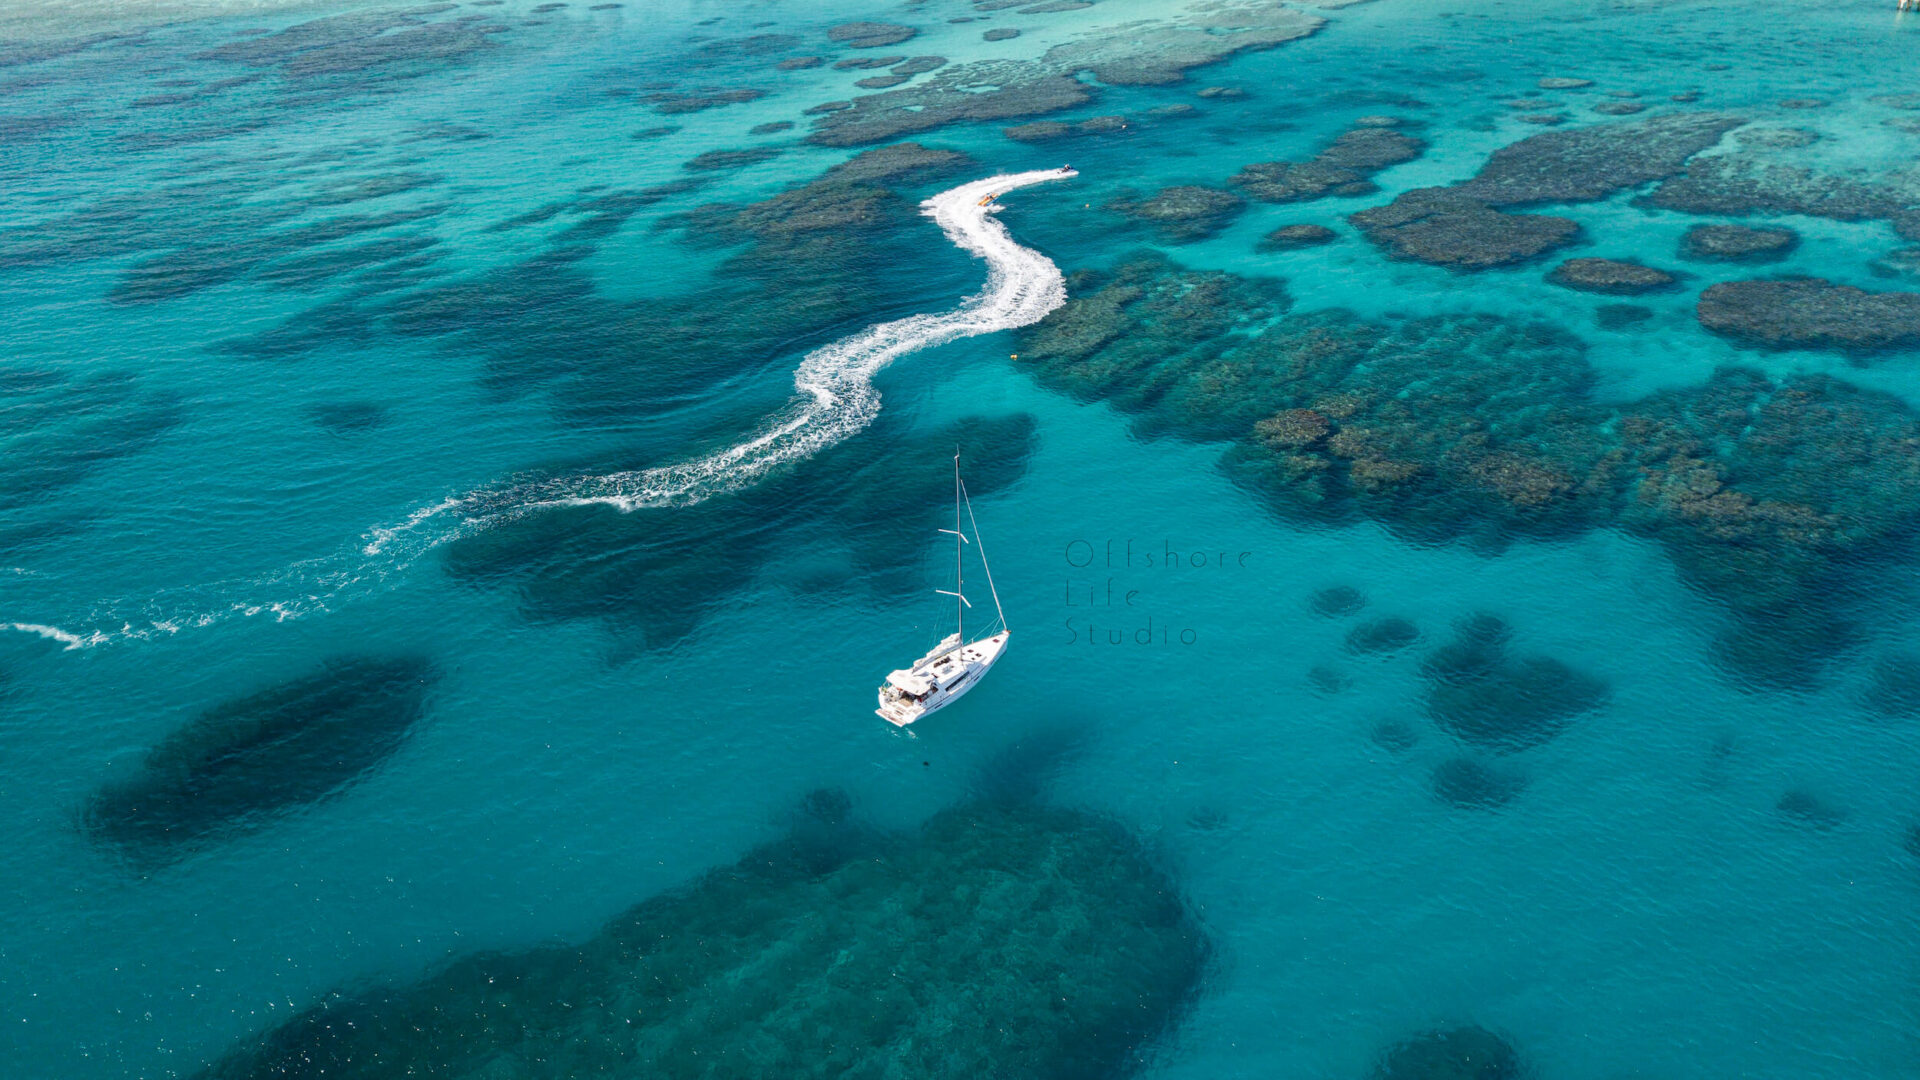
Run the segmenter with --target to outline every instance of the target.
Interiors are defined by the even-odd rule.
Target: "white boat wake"
[[[1071,170],[1043,170],[990,177],[943,191],[920,204],[954,244],[987,262],[986,286],[947,313],[917,315],[878,324],[808,353],[795,372],[795,400],[744,441],[698,459],[661,467],[599,475],[573,475],[483,489],[423,507],[399,523],[372,528],[355,551],[298,564],[268,578],[195,586],[133,603],[101,605],[87,619],[100,629],[76,632],[43,623],[0,621],[0,628],[40,635],[73,650],[121,640],[151,639],[237,617],[264,615],[280,621],[323,610],[348,591],[367,591],[395,577],[434,547],[547,506],[602,504],[624,511],[691,504],[754,484],[778,466],[806,458],[847,438],[870,424],[881,408],[872,376],[900,356],[959,339],[1033,324],[1066,302],[1064,277],[1051,259],[1016,242],[993,214],[999,204],[989,198],[1023,187],[1078,176]],[[273,602],[239,601],[208,607],[207,594],[232,595],[274,585],[295,588],[297,594]]]

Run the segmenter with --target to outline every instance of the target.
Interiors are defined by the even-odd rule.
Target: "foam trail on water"
[[[1079,175],[1069,170],[1045,170],[990,177],[947,190],[920,204],[953,243],[983,259],[989,268],[985,287],[949,313],[915,315],[877,325],[808,353],[795,373],[796,399],[751,438],[700,459],[662,467],[600,475],[559,477],[449,500],[391,529],[375,530],[366,552],[376,554],[390,541],[446,512],[488,516],[556,504],[607,504],[621,509],[688,504],[753,483],[778,465],[811,455],[863,429],[879,412],[879,399],[871,381],[874,374],[901,355],[966,337],[1030,325],[1065,303],[1065,281],[1058,267],[1043,254],[1018,244],[992,215],[998,206],[983,199],[1023,187]]]
[[[993,214],[999,205],[984,200],[1023,187],[1078,176],[1072,170],[1046,170],[993,176],[949,189],[922,201],[921,208],[954,244],[986,261],[985,287],[947,313],[915,315],[875,325],[806,354],[795,373],[796,398],[746,440],[706,456],[679,464],[607,474],[556,477],[483,489],[420,508],[399,523],[371,528],[355,551],[302,563],[267,578],[194,587],[136,602],[101,605],[88,618],[109,628],[75,632],[42,623],[0,622],[0,628],[36,634],[75,650],[114,641],[170,636],[183,628],[264,614],[278,621],[328,609],[328,602],[350,591],[372,591],[440,544],[550,505],[608,505],[622,510],[687,505],[753,484],[779,465],[808,457],[860,431],[878,414],[881,402],[871,380],[876,372],[903,355],[963,338],[1033,324],[1066,302],[1064,277],[1051,259],[1016,242]],[[234,600],[210,604],[207,596],[255,591],[270,586],[292,588],[297,594],[274,601]]]

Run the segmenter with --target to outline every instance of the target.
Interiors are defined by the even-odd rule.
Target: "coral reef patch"
[[[1907,173],[1870,176],[1824,174],[1796,165],[1781,164],[1752,152],[1706,156],[1690,163],[1684,174],[1667,179],[1650,193],[1635,200],[1641,205],[1702,215],[1743,216],[1758,214],[1800,214],[1843,221],[1886,220],[1908,240],[1920,240],[1920,183]]]
[[[1110,134],[1127,129],[1129,123],[1125,117],[1116,115],[1096,117],[1070,124],[1056,121],[1038,121],[1003,129],[1003,134],[1016,141],[1029,143],[1049,141],[1075,136]]]
[[[1790,821],[1800,825],[1818,829],[1831,829],[1843,822],[1846,817],[1845,811],[1803,788],[1793,788],[1784,793],[1776,803],[1776,810]]]
[[[1920,717],[1920,657],[1910,653],[1899,653],[1880,658],[1872,666],[1863,702],[1869,710],[1883,717],[1896,718]]]
[[[374,1077],[429,1074],[466,1077],[632,1075],[655,1077],[934,1077],[1010,1075],[1048,1080],[1125,1074],[1181,1015],[1206,970],[1208,944],[1174,887],[1130,833],[1103,818],[1031,803],[984,801],[943,811],[907,836],[878,835],[849,821],[845,795],[813,795],[791,833],[673,892],[643,901],[579,944],[469,955],[417,982],[334,994],[239,1045],[201,1075],[206,1080],[299,1076]]]
[[[1363,609],[1367,602],[1365,595],[1352,586],[1334,586],[1316,591],[1309,600],[1309,608],[1317,615],[1331,618],[1352,615]]]
[[[1783,227],[1753,228],[1737,225],[1697,225],[1689,229],[1681,240],[1680,253],[1689,259],[1737,262],[1759,262],[1776,260],[1790,252],[1799,242],[1799,235],[1791,229]]]
[[[1501,212],[1507,208],[1596,201],[1619,191],[1678,174],[1694,155],[1718,142],[1723,133],[1743,123],[1739,118],[1709,113],[1686,113],[1629,123],[1605,124],[1543,133],[1496,150],[1473,179],[1444,188],[1423,188],[1406,192],[1387,205],[1353,214],[1351,220],[1395,257],[1474,270],[1522,262],[1573,241],[1580,228],[1567,218]]]
[[[341,657],[328,662],[315,672],[215,707],[168,736],[146,755],[137,774],[108,784],[87,801],[82,818],[89,836],[143,859],[162,857],[218,833],[257,826],[274,813],[320,800],[353,783],[392,754],[424,713],[426,693],[437,677],[433,664],[416,657]]]
[[[0,417],[0,511],[12,511],[45,501],[113,462],[148,449],[187,418],[182,400],[173,392],[145,390],[131,373],[105,371],[77,378],[64,370],[35,368],[21,361],[0,371],[0,399],[7,403]]]
[[[846,552],[839,573],[793,583],[795,588],[818,592],[864,587],[877,597],[915,595],[911,582],[927,552],[921,541],[951,509],[951,482],[942,482],[939,467],[960,446],[970,462],[969,491],[984,498],[1022,476],[1035,443],[1035,421],[1025,414],[961,421],[945,429],[916,434],[900,430],[901,419],[883,412],[869,435],[839,444],[753,487],[692,505],[622,511],[602,506],[553,506],[448,544],[445,565],[453,579],[479,587],[506,587],[517,593],[526,617],[537,620],[595,618],[624,642],[652,650],[674,645],[696,630],[707,614],[754,581],[753,569],[787,550],[814,543]],[[588,471],[602,472],[633,465],[626,461],[589,463]]]
[[[710,88],[694,92],[663,91],[650,94],[643,99],[657,112],[670,115],[698,112],[753,101],[765,96],[765,91],[752,88]]]
[[[1191,242],[1211,236],[1226,226],[1245,209],[1245,201],[1231,192],[1197,185],[1181,185],[1164,188],[1150,197],[1142,198],[1131,192],[1124,192],[1105,204],[1105,208],[1137,222],[1155,227],[1161,239],[1174,244]]]
[[[1129,259],[1105,273],[1072,275],[1069,303],[1022,334],[1018,363],[1048,385],[1133,412],[1142,432],[1228,442],[1223,467],[1287,518],[1333,522],[1369,518],[1420,541],[1464,540],[1493,551],[1519,536],[1560,536],[1607,525],[1659,541],[1689,584],[1721,602],[1735,618],[1715,654],[1729,671],[1760,686],[1802,682],[1848,645],[1845,575],[1885,558],[1901,558],[1920,516],[1920,420],[1900,399],[1822,375],[1791,375],[1776,381],[1739,367],[1719,370],[1704,384],[1605,407],[1593,400],[1594,373],[1581,342],[1556,326],[1479,316],[1445,316],[1377,323],[1334,309],[1289,315],[1281,283],[1186,269],[1158,256]]]
[[[1495,617],[1480,615],[1459,626],[1454,639],[1428,657],[1421,669],[1429,684],[1426,696],[1426,712],[1441,728],[1469,745],[1501,754],[1523,750],[1547,742],[1574,719],[1603,705],[1609,695],[1605,682],[1555,659],[1541,656],[1510,657],[1507,652],[1508,629]]]
[[[1172,16],[1097,28],[1049,49],[1039,59],[985,59],[949,65],[916,84],[856,98],[850,108],[820,115],[808,140],[826,146],[856,146],[893,139],[960,122],[988,122],[1045,114],[1087,104],[1102,86],[1157,85],[1181,82],[1189,69],[1217,62],[1242,51],[1271,48],[1318,31],[1326,20],[1277,3],[1195,5]]]
[[[1417,626],[1405,618],[1395,616],[1372,620],[1354,627],[1345,638],[1346,651],[1357,654],[1380,654],[1396,652],[1417,642],[1420,636]]]
[[[719,150],[702,153],[684,163],[684,168],[695,171],[713,171],[737,169],[767,161],[782,154],[781,148],[768,146],[731,150]]]
[[[883,47],[905,41],[917,35],[918,29],[906,25],[867,21],[839,24],[829,29],[828,36],[830,40],[848,47],[861,49]]]
[[[1338,233],[1324,226],[1303,223],[1283,226],[1270,232],[1263,237],[1260,246],[1263,250],[1285,251],[1320,246],[1336,241],[1339,237]]]
[[[1868,291],[1815,278],[1726,282],[1710,286],[1701,296],[1696,309],[1701,326],[1740,343],[1770,349],[1799,348],[1832,350],[1858,356],[1891,350],[1920,347],[1920,293]]]
[[[1460,809],[1477,810],[1496,810],[1510,803],[1525,789],[1525,778],[1512,770],[1491,766],[1471,757],[1457,756],[1445,760],[1435,767],[1430,781],[1433,795],[1444,803]]]
[[[1350,196],[1370,194],[1379,189],[1370,182],[1374,174],[1390,166],[1417,159],[1427,146],[1423,141],[1394,129],[1395,125],[1372,123],[1353,127],[1307,161],[1298,163],[1279,161],[1248,165],[1229,180],[1250,199],[1278,203],[1309,201],[1331,194]],[[1390,117],[1368,119],[1394,121]]]
[[[1369,731],[1369,741],[1380,748],[1396,754],[1404,753],[1418,744],[1420,737],[1418,728],[1404,720],[1391,718],[1377,721]]]
[[[305,83],[377,72],[388,76],[426,73],[435,67],[492,47],[491,36],[509,28],[487,17],[436,19],[430,17],[452,10],[452,5],[423,5],[410,8],[389,8],[327,16],[298,23],[276,32],[233,40],[202,53],[200,58],[260,68],[276,68],[285,77]]]
[[[1555,284],[1581,291],[1612,295],[1637,295],[1658,290],[1674,284],[1676,279],[1672,274],[1634,262],[1602,258],[1578,258],[1565,261],[1548,275],[1548,280]]]
[[[374,429],[384,424],[390,411],[384,406],[374,402],[360,401],[345,401],[315,405],[306,410],[306,414],[317,427],[336,435],[349,435]]]
[[[1641,305],[1619,303],[1599,305],[1595,310],[1596,325],[1603,330],[1621,330],[1641,325],[1652,319],[1655,313],[1652,309]]]
[[[1505,1040],[1478,1025],[1445,1027],[1423,1032],[1393,1046],[1385,1053],[1373,1073],[1374,1080],[1521,1080],[1526,1074],[1516,1050]]]
[[[1440,187],[1407,192],[1386,206],[1360,211],[1349,218],[1368,238],[1398,258],[1463,269],[1481,269],[1524,262],[1573,241],[1580,234],[1580,227],[1570,219],[1543,215],[1503,213],[1477,200]]]

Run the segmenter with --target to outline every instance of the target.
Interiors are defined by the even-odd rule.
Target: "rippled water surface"
[[[1920,96],[1909,84],[1920,21],[1886,0],[1261,3],[502,3],[0,8],[0,684],[0,1071],[16,1077],[753,1075],[1299,1077],[1911,1077],[1920,1069],[1920,554]],[[907,734],[872,715],[874,684],[946,632],[952,451],[959,446],[1013,639],[982,687]]]

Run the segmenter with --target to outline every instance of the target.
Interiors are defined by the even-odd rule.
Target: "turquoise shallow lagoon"
[[[951,1075],[1290,1078],[1409,1076],[1896,1078],[1920,1074],[1920,670],[1913,524],[1920,519],[1920,304],[1832,291],[1747,302],[1743,282],[1809,279],[1895,297],[1920,291],[1920,99],[1910,85],[1920,20],[1878,0],[1465,0],[1344,4],[773,4],[505,4],[69,12],[0,47],[0,835],[0,1057],[6,1076],[403,1075],[402,1050],[450,1077],[793,1075]],[[986,272],[913,208],[957,183],[1071,161],[1079,176],[1011,193],[997,218],[1065,273],[1068,302],[1045,323],[914,351],[878,373],[873,423],[742,485],[666,506],[525,508],[529,490],[688,460],[733,444],[787,404],[803,356],[880,321],[953,309]],[[942,632],[949,448],[961,443],[1013,643],[979,690],[906,734],[872,715],[874,684]],[[1352,132],[1399,132],[1413,147],[1281,202],[1234,178],[1254,163],[1308,163]],[[390,1017],[456,1000],[462,963],[503,964],[525,996],[442,1016],[444,1045]],[[1428,187],[1472,193],[1461,231],[1393,232],[1360,215]],[[1550,282],[1568,258],[1632,260],[1673,278],[1635,296]],[[1698,225],[1792,230],[1782,251],[1734,260],[1687,253]],[[1491,1031],[1515,1060],[1390,1054],[1428,1031]],[[1522,214],[1572,223],[1541,250],[1459,265]],[[1724,129],[1654,165],[1664,117],[1725,119]],[[1520,147],[1507,201],[1467,184]],[[856,87],[917,56],[947,62],[892,89]],[[1289,224],[1332,230],[1317,247],[1263,240]],[[910,1007],[877,1004],[887,979],[930,989]],[[1244,358],[1304,326],[1266,375]],[[896,1067],[862,1073],[863,1039]],[[1535,190],[1596,177],[1578,199]]]

